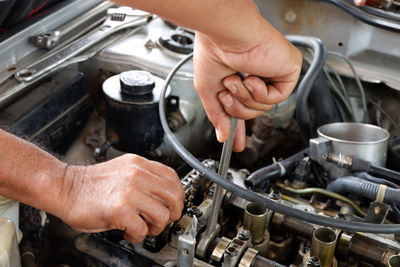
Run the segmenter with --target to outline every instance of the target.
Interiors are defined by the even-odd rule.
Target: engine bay
[[[137,154],[170,166],[179,174],[185,193],[185,206],[180,220],[173,223],[159,236],[147,236],[142,243],[132,244],[124,240],[122,231],[89,234],[76,231],[52,215],[23,204],[0,198],[0,217],[13,221],[17,231],[10,229],[0,218],[0,232],[11,231],[12,240],[7,258],[19,259],[0,262],[0,266],[89,266],[204,266],[243,267],[276,266],[345,267],[400,266],[400,87],[399,10],[377,5],[360,8],[354,6],[351,1],[275,0],[271,1],[256,1],[262,14],[303,51],[304,61],[301,79],[294,93],[286,100],[254,120],[246,121],[246,144],[243,152],[233,154],[231,159],[224,162],[223,145],[217,142],[214,129],[208,119],[194,88],[192,55],[195,35],[194,31],[173,24],[149,13],[124,7],[115,7],[112,2],[90,1],[90,13],[70,18],[58,33],[42,31],[27,50],[26,36],[12,36],[20,52],[13,57],[16,62],[0,62],[0,123],[10,131],[58,155],[68,164],[85,165],[101,163],[128,153]],[[7,38],[0,43],[1,51],[9,51],[10,45]],[[373,16],[374,22],[359,19]],[[84,24],[90,24],[90,30],[84,29]],[[43,47],[48,40],[56,42]]]

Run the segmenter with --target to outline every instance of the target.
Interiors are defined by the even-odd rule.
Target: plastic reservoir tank
[[[1,196],[0,197],[0,267],[21,267],[20,256],[18,245],[21,235],[19,229],[19,203]]]

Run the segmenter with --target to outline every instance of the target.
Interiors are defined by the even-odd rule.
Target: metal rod
[[[223,177],[226,178],[230,163],[235,135],[238,122],[237,118],[231,118],[231,131],[228,140],[224,143],[221,157],[219,165],[218,174]],[[210,233],[216,229],[218,221],[219,210],[220,210],[223,198],[224,190],[221,186],[217,186],[214,194],[212,208],[211,215],[208,220],[206,234]]]

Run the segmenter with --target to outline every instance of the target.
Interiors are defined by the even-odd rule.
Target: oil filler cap
[[[156,84],[154,76],[150,73],[146,71],[137,71],[133,70],[135,71],[130,71],[124,72],[120,74],[120,78],[121,90],[125,93],[131,95],[144,95],[152,93],[153,89],[155,88]]]

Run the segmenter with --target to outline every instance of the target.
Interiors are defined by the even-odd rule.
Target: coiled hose
[[[174,76],[184,64],[193,58],[192,53],[183,59],[172,69],[167,78],[163,89],[161,93],[161,100],[159,103],[159,113],[162,126],[165,132],[166,137],[174,149],[181,158],[187,162],[190,166],[198,171],[208,179],[238,196],[243,198],[249,201],[257,203],[266,207],[266,208],[285,215],[314,224],[340,229],[351,232],[382,233],[389,234],[400,233],[400,225],[396,224],[390,225],[385,224],[380,225],[369,223],[344,221],[344,220],[322,216],[299,210],[281,204],[259,195],[256,193],[241,187],[223,178],[213,171],[206,167],[184,147],[174,134],[169,127],[166,114],[166,94],[169,86]],[[304,78],[303,81],[300,85],[304,84]]]
[[[349,194],[354,194],[373,200],[375,200],[377,197],[380,185],[355,177],[348,176],[350,177],[346,177],[340,178],[334,181],[328,185],[327,190],[333,192],[340,194],[351,193]],[[400,190],[393,188],[386,188],[386,191],[383,199],[384,203],[400,205]]]

